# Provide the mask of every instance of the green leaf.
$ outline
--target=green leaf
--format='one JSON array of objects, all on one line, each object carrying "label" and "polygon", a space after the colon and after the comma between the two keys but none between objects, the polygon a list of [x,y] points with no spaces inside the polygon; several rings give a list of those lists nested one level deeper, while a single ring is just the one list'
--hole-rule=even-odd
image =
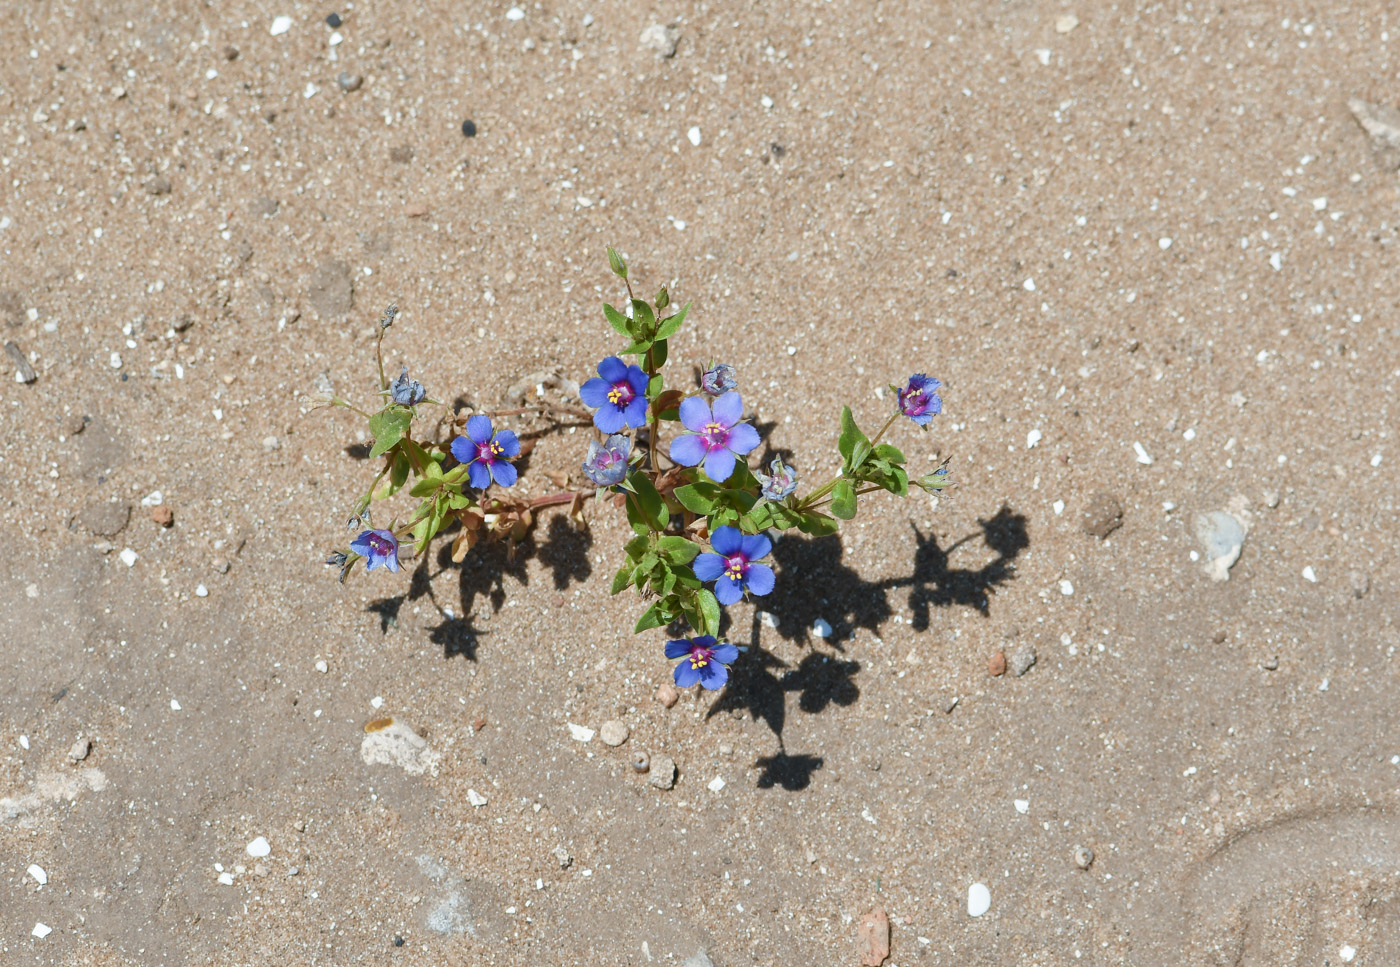
[{"label": "green leaf", "polygon": [[694,589],[700,588],[702,584],[696,576],[691,568],[683,565],[677,565],[672,568],[672,572],[676,577],[677,583],[683,587]]},{"label": "green leaf", "polygon": [[675,314],[662,320],[655,337],[658,341],[668,339],[680,329],[692,303],[688,303]]},{"label": "green leaf", "polygon": [[641,557],[651,545],[650,539],[648,535],[634,537],[624,545],[624,549],[632,561],[640,560]]},{"label": "green leaf", "polygon": [[901,464],[905,463],[905,456],[899,449],[889,444],[878,444],[873,451],[873,455],[878,459],[888,461],[892,463]]},{"label": "green leaf", "polygon": [[629,567],[623,567],[618,570],[613,581],[610,593],[616,595],[632,584],[631,579],[632,569]]},{"label": "green leaf", "polygon": [[668,354],[668,347],[667,342],[663,339],[658,339],[652,344],[651,351],[651,365],[653,370],[659,369],[665,364]]},{"label": "green leaf", "polygon": [[669,560],[678,564],[686,564],[692,561],[700,552],[699,546],[685,537],[675,536],[661,537],[657,544],[658,551]]},{"label": "green leaf", "polygon": [[630,328],[630,320],[615,308],[610,305],[605,304],[603,308],[606,317],[611,326],[620,334],[629,338],[633,338]]},{"label": "green leaf", "polygon": [[669,520],[669,513],[663,500],[648,477],[639,471],[633,471],[628,478],[633,485],[636,499],[647,523],[651,525],[652,530],[659,532],[664,530]]},{"label": "green leaf", "polygon": [[610,246],[607,249],[607,255],[611,271],[617,276],[625,280],[628,276],[628,272],[625,260],[620,255],[615,249]]},{"label": "green leaf", "polygon": [[460,492],[451,492],[448,496],[448,505],[451,510],[459,510],[464,509],[470,506],[474,503],[472,499],[466,495]]},{"label": "green leaf", "polygon": [[670,615],[663,613],[659,600],[651,605],[634,626],[634,633],[640,633],[649,629],[663,626],[669,623]]},{"label": "green leaf", "polygon": [[654,401],[664,389],[664,379],[659,375],[655,375],[649,380],[646,391],[646,397],[649,402]]},{"label": "green leaf", "polygon": [[869,441],[863,439],[856,441],[847,470],[856,471],[864,465],[870,456],[871,452],[871,447]]},{"label": "green leaf", "polygon": [[622,355],[641,355],[646,353],[652,346],[651,340],[640,339],[630,344],[619,352]]},{"label": "green leaf", "polygon": [[370,453],[371,458],[379,456],[391,449],[407,434],[411,424],[412,412],[408,408],[395,405],[390,405],[369,417],[369,430],[376,441]]},{"label": "green leaf", "polygon": [[804,533],[814,537],[821,537],[836,533],[839,529],[839,521],[827,515],[817,512],[807,512],[798,519],[796,525],[798,529]]},{"label": "green leaf", "polygon": [[695,514],[707,516],[715,510],[718,488],[711,484],[702,482],[682,486],[675,489],[674,496],[683,507]]},{"label": "green leaf", "polygon": [[627,493],[625,500],[625,508],[629,524],[637,535],[647,539],[653,531],[642,509],[640,501],[634,493]]},{"label": "green leaf", "polygon": [[414,486],[410,489],[410,496],[418,498],[427,497],[436,493],[439,489],[441,485],[441,480],[437,478],[423,478],[416,482]]},{"label": "green leaf", "polygon": [[400,490],[407,481],[411,468],[410,460],[404,450],[400,449],[393,456],[387,483],[385,483],[375,495],[379,500],[392,495]]},{"label": "green leaf", "polygon": [[869,443],[868,439],[856,424],[849,407],[843,406],[841,416],[841,430],[838,439],[838,449],[845,462],[844,466],[848,469],[856,465],[852,460],[857,444],[865,443],[868,449]]},{"label": "green leaf", "polygon": [[702,623],[695,628],[702,635],[718,635],[720,622],[720,607],[713,593],[708,590],[701,590],[696,594],[698,615]]},{"label": "green leaf", "polygon": [[830,509],[833,516],[843,520],[850,520],[856,516],[857,508],[857,501],[853,484],[847,480],[842,480],[836,484],[832,491]]},{"label": "green leaf", "polygon": [[741,528],[745,533],[752,534],[765,529],[773,524],[773,504],[765,501],[756,506],[741,519]]},{"label": "green leaf", "polygon": [[650,305],[642,299],[631,299],[631,305],[633,310],[634,334],[635,338],[640,339],[654,340],[656,336],[656,323],[654,314]]}]

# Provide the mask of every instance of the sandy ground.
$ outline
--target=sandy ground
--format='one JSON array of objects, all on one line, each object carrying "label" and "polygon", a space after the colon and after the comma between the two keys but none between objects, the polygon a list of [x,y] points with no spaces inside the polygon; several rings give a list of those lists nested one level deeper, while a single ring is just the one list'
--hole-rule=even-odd
[{"label": "sandy ground", "polygon": [[[1346,108],[1351,96],[1394,105],[1400,20],[1387,3],[1044,3],[526,4],[356,4],[336,33],[304,2],[117,2],[0,8],[0,328],[38,375],[24,385],[7,355],[0,374],[0,960],[7,964],[857,964],[857,922],[875,907],[889,913],[892,964],[1396,964],[1400,959],[1400,757],[1397,675],[1397,173]],[[548,513],[516,563],[496,549],[339,584],[321,562],[371,473],[353,417],[310,407],[327,382],[353,400],[373,396],[373,322],[390,301],[404,309],[387,348],[438,396],[493,408],[520,375],[554,367],[578,379],[618,345],[599,308],[620,296],[602,255],[608,243],[629,254],[635,276],[697,304],[672,351],[678,371],[715,357],[733,362],[768,442],[814,477],[828,467],[841,402],[874,424],[892,405],[885,385],[925,369],[945,381],[946,410],[930,436],[898,429],[914,468],[954,454],[956,499],[868,502],[840,540],[780,542],[776,630],[736,607],[733,639],[752,646],[728,689],[663,707],[652,695],[669,674],[658,633],[631,636],[636,600],[606,596],[626,524],[600,507],[585,535]],[[410,724],[429,742],[421,776],[360,758],[365,722],[384,714]],[[1228,583],[1202,573],[1196,516],[1234,506],[1251,526]],[[545,494],[547,470],[577,472],[588,431],[542,436],[521,486]],[[1123,525],[1102,540],[1082,528],[1096,493],[1120,502]],[[630,767],[639,751],[678,763],[675,788],[661,791]],[[571,737],[613,718],[631,729],[619,748]],[[673,58],[638,44],[650,25],[677,25]],[[990,659],[1036,654],[1025,675],[989,676]],[[175,521],[164,529],[140,502],[157,489]],[[968,916],[972,884],[989,888],[990,909]]]}]

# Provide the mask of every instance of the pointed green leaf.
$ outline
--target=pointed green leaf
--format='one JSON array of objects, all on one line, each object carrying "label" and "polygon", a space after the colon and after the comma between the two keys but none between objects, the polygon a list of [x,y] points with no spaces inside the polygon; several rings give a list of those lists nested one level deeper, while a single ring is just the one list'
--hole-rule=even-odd
[{"label": "pointed green leaf", "polygon": [[700,552],[699,546],[685,537],[675,536],[667,536],[659,539],[657,546],[659,552],[672,562],[679,564],[686,564],[693,560]]},{"label": "pointed green leaf", "polygon": [[718,490],[714,485],[701,482],[682,486],[675,489],[674,496],[683,507],[695,514],[707,516],[714,511]]},{"label": "pointed green leaf", "polygon": [[680,329],[692,303],[688,303],[675,314],[662,320],[656,334],[656,340],[664,340],[669,338]]},{"label": "pointed green leaf", "polygon": [[610,305],[605,304],[603,308],[606,317],[611,326],[621,335],[632,338],[632,334],[630,330],[630,320],[615,308]]},{"label": "pointed green leaf", "polygon": [[696,596],[697,600],[698,616],[701,620],[701,625],[696,626],[696,631],[703,635],[718,635],[720,622],[720,607],[713,593],[708,590],[700,590]]},{"label": "pointed green leaf", "polygon": [[631,577],[632,569],[628,567],[623,567],[618,570],[613,581],[610,593],[615,596],[631,584]]},{"label": "pointed green leaf", "polygon": [[371,458],[379,456],[391,449],[407,434],[411,424],[412,413],[408,408],[395,405],[390,405],[369,417],[369,428],[375,442],[370,454]]},{"label": "pointed green leaf", "polygon": [[833,516],[843,520],[850,520],[856,516],[857,508],[857,501],[853,485],[849,480],[842,480],[833,487],[830,509]]},{"label": "pointed green leaf", "polygon": [[669,622],[670,616],[663,613],[660,606],[660,601],[652,604],[634,626],[634,633],[640,633],[649,629],[663,626]]}]

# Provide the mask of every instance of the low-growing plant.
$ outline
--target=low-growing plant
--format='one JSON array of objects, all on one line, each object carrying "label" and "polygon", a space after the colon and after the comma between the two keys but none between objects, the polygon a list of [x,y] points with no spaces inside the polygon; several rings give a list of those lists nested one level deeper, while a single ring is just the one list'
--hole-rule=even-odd
[{"label": "low-growing plant", "polygon": [[[741,649],[722,638],[722,608],[770,594],[779,578],[768,562],[774,534],[793,529],[816,538],[832,534],[857,514],[860,499],[879,490],[907,497],[911,484],[931,494],[949,486],[947,462],[911,482],[903,452],[883,438],[902,416],[924,430],[941,410],[940,381],[918,372],[893,390],[895,408],[872,438],[860,429],[849,406],[842,407],[836,445],[841,467],[834,476],[799,496],[796,469],[777,458],[765,468],[748,466],[762,439],[745,417],[736,369],[726,363],[710,363],[694,387],[668,387],[664,376],[670,341],[685,324],[691,303],[675,310],[664,286],[651,301],[636,298],[623,256],[608,248],[609,266],[628,291],[624,311],[604,304],[604,317],[626,344],[617,355],[606,357],[577,392],[588,411],[543,406],[550,414],[590,418],[600,435],[589,443],[582,469],[596,487],[530,499],[508,495],[518,476],[514,461],[528,450],[513,430],[498,428],[491,417],[541,411],[531,407],[495,413],[453,413],[404,371],[390,383],[384,372],[382,343],[398,312],[392,305],[381,318],[376,346],[381,405],[370,412],[338,398],[324,401],[363,416],[374,442],[368,456],[384,462],[353,510],[348,524],[359,535],[327,559],[344,580],[357,563],[398,572],[402,541],[420,554],[454,521],[461,526],[450,548],[457,563],[480,541],[502,540],[513,550],[544,506],[568,504],[570,515],[582,526],[584,499],[609,496],[624,508],[633,536],[624,546],[625,562],[612,580],[612,595],[632,587],[646,604],[633,633],[684,625],[682,636],[665,640],[664,655],[679,662],[672,671],[677,685],[722,688]],[[373,504],[405,490],[419,503],[409,519],[376,529],[371,522]],[[428,436],[415,436],[414,425],[422,407],[443,407]]]}]

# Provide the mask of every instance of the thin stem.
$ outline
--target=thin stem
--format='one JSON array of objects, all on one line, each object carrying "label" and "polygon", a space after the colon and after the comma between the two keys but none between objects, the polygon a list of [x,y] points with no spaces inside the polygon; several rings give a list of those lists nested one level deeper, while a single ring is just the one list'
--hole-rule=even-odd
[{"label": "thin stem", "polygon": [[388,382],[385,375],[384,366],[382,356],[382,341],[387,330],[381,327],[378,333],[376,343],[376,356],[381,387],[381,391],[388,390]]},{"label": "thin stem", "polygon": [[[844,474],[839,474],[799,501],[797,509],[817,509],[812,505],[817,501],[827,496],[844,477]],[[901,414],[898,409],[884,424],[870,444],[872,451],[889,428]]]}]

